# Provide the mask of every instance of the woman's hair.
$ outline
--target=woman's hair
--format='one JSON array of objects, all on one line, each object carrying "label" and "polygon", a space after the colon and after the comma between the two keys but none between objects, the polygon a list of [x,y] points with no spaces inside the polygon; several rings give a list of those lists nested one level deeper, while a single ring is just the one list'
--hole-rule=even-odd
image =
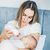
[{"label": "woman's hair", "polygon": [[21,21],[24,10],[27,10],[25,9],[29,8],[34,11],[34,14],[32,20],[28,23],[31,24],[37,22],[39,22],[39,18],[38,9],[36,3],[33,1],[25,1],[21,6],[19,9],[19,11],[18,11],[16,20],[20,23],[18,24],[21,24]]}]

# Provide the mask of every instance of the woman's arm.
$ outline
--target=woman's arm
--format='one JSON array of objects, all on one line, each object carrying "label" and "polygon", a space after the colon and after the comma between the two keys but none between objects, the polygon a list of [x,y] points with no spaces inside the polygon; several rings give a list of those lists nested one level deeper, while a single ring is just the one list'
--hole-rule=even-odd
[{"label": "woman's arm", "polygon": [[38,42],[40,35],[40,33],[30,33],[29,35],[25,36],[20,36],[21,39],[25,38],[31,36],[29,37],[33,36]]},{"label": "woman's arm", "polygon": [[29,35],[35,37],[35,38],[38,42],[40,35],[40,33],[32,33]]},{"label": "woman's arm", "polygon": [[8,39],[13,35],[9,28],[5,29],[4,29],[0,36],[0,41],[7,39]]}]

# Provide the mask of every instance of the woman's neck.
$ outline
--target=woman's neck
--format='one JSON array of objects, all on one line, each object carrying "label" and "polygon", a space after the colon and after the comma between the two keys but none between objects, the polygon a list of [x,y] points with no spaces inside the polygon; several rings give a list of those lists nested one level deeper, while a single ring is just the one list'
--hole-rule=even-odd
[{"label": "woman's neck", "polygon": [[26,23],[21,22],[21,28],[27,25]]}]

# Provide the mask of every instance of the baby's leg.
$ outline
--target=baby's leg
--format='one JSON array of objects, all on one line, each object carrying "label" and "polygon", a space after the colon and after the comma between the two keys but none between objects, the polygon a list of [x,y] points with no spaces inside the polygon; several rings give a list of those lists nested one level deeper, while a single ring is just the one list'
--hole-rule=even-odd
[{"label": "baby's leg", "polygon": [[11,42],[9,41],[11,40],[5,40],[1,42],[0,45],[0,50],[17,50],[17,48],[15,48]]}]

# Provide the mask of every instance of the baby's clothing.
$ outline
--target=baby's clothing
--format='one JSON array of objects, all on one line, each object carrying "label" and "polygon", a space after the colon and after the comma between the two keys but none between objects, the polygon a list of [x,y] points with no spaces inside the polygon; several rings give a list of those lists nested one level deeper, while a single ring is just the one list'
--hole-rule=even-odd
[{"label": "baby's clothing", "polygon": [[[11,28],[13,32],[13,34],[14,32],[16,36],[16,31],[22,35],[22,36],[26,36],[32,33],[40,33],[41,35],[41,28],[40,24],[36,22],[37,23],[31,24],[27,24],[29,25],[22,27],[24,28],[19,28],[18,23],[18,22],[14,20],[9,22],[5,25],[5,28]],[[16,37],[11,37],[13,38],[10,38],[11,43],[16,47],[19,48],[25,48],[25,46],[21,40],[20,39],[16,39]],[[12,40],[11,41],[11,39],[12,39]],[[14,39],[15,39],[15,40],[14,41]]]}]

